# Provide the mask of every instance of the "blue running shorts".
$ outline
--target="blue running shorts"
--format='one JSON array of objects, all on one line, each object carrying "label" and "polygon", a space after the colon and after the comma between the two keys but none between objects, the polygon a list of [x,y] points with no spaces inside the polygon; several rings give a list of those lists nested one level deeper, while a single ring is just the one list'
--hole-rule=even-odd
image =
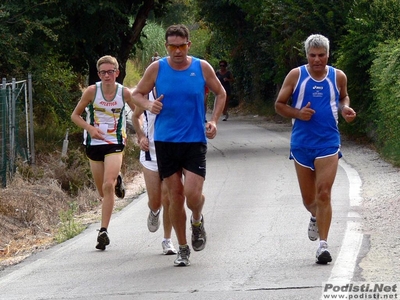
[{"label": "blue running shorts", "polygon": [[290,152],[289,159],[294,160],[299,164],[304,167],[309,168],[314,172],[315,168],[314,162],[316,159],[323,158],[331,156],[338,154],[339,156],[339,160],[342,156],[342,154],[339,147],[330,147],[328,148],[318,149],[296,148],[292,148]]}]

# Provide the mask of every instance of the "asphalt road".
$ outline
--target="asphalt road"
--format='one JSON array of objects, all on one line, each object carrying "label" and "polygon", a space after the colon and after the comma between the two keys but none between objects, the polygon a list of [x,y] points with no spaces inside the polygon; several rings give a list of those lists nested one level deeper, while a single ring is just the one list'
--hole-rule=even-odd
[{"label": "asphalt road", "polygon": [[[148,213],[147,195],[143,194],[123,210],[113,215],[109,232],[111,244],[104,252],[94,249],[99,224],[94,224],[78,236],[64,243],[32,256],[20,264],[0,271],[0,299],[166,299],[228,299],[232,300],[239,299],[321,299],[323,285],[337,281],[348,282],[353,279],[363,238],[360,228],[360,217],[358,212],[361,201],[360,193],[361,181],[356,171],[342,158],[333,190],[333,219],[328,243],[334,261],[327,265],[319,265],[315,263],[316,242],[309,241],[307,235],[309,216],[302,203],[293,164],[288,158],[290,132],[279,127],[267,129],[240,118],[232,118],[225,122],[220,122],[216,139],[209,141],[207,160],[207,174],[204,190],[206,201],[204,209],[205,226],[208,237],[207,245],[204,251],[191,253],[191,267],[173,267],[174,256],[165,256],[161,254],[162,229],[155,233],[148,232],[146,222]],[[191,232],[187,230],[188,239]]]}]

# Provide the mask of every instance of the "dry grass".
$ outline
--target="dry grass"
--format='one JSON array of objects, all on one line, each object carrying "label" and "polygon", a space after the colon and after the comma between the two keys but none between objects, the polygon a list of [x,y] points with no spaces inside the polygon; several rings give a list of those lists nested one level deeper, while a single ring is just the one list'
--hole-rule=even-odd
[{"label": "dry grass", "polygon": [[1,190],[0,201],[0,228],[2,228],[2,232],[0,236],[0,261],[10,258],[15,258],[10,262],[18,261],[24,258],[34,250],[40,249],[53,243],[53,237],[59,221],[59,215],[60,211],[68,209],[68,203],[73,200],[66,193],[62,191],[58,183],[53,180],[47,180],[39,181],[33,184],[27,183],[17,174],[7,188]]},{"label": "dry grass", "polygon": [[[0,190],[0,269],[10,265],[18,263],[33,253],[48,248],[56,243],[60,234],[60,229],[63,225],[61,216],[71,215],[72,221],[84,228],[89,224],[100,220],[101,212],[101,202],[90,178],[90,172],[86,158],[77,150],[71,150],[68,156],[61,161],[61,153],[55,153],[44,156],[38,155],[36,166],[27,166],[21,165],[12,180],[8,182],[7,187]],[[115,211],[125,206],[138,194],[144,191],[144,183],[137,157],[138,157],[137,148],[132,139],[130,147],[127,147],[122,170],[124,181],[127,185],[127,196],[123,199],[116,199]]]}]

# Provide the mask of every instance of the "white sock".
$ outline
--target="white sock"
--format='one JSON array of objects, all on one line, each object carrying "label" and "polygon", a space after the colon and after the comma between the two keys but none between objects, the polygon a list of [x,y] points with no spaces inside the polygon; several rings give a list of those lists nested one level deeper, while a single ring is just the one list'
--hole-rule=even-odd
[{"label": "white sock", "polygon": [[199,220],[194,220],[193,216],[191,217],[192,219],[192,224],[197,224],[201,223],[202,219],[201,217]]}]

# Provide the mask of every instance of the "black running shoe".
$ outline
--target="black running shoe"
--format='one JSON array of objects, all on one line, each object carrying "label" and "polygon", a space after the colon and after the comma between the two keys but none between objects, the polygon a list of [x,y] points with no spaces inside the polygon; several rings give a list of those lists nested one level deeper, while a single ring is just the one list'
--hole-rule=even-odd
[{"label": "black running shoe", "polygon": [[110,243],[110,239],[109,239],[107,231],[100,231],[97,238],[97,244],[95,248],[101,250],[105,250],[107,245],[111,244]]},{"label": "black running shoe", "polygon": [[121,174],[119,174],[117,178],[117,182],[115,188],[115,194],[118,198],[123,199],[125,196],[125,189]]},{"label": "black running shoe", "polygon": [[327,248],[329,248],[328,247],[327,243],[321,243],[316,253],[316,263],[319,264],[326,264],[332,261],[332,258],[330,253]]}]

